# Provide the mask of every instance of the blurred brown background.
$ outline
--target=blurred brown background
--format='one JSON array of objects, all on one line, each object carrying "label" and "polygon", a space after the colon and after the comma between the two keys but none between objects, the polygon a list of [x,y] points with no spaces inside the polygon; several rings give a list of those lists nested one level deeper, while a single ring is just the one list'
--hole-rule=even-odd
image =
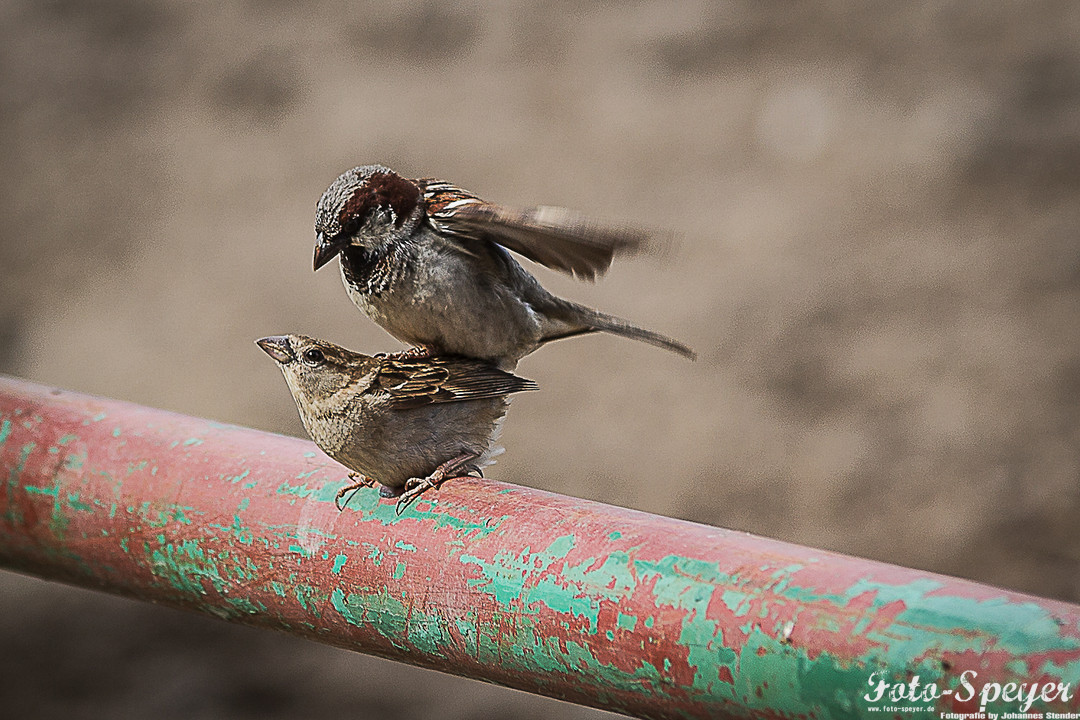
[{"label": "blurred brown background", "polygon": [[[505,205],[562,204],[599,217],[673,229],[680,239],[665,255],[623,261],[594,287],[536,270],[550,289],[684,339],[701,352],[696,364],[628,340],[598,336],[558,342],[523,361],[518,372],[541,383],[543,392],[516,398],[503,438],[508,451],[488,475],[513,482],[1078,601],[1080,588],[1080,8],[1078,2],[732,2],[508,3],[77,0],[0,1],[0,371],[70,388],[275,431],[304,434],[279,372],[251,341],[272,332],[305,332],[370,352],[400,347],[350,305],[335,268],[311,273],[314,203],[333,178],[356,163],[383,162],[409,176],[438,175]],[[12,717],[352,717],[482,718],[599,717],[600,713],[198,617],[4,573],[0,583],[0,706]]]}]

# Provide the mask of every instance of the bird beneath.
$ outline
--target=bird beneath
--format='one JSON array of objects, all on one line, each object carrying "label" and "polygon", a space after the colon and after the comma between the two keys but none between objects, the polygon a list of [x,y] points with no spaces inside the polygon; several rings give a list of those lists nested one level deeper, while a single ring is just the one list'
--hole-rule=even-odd
[{"label": "bird beneath", "polygon": [[343,487],[335,498],[335,505],[349,492],[379,484],[381,497],[400,497],[396,508],[399,514],[420,495],[456,475],[477,473],[503,450],[495,445],[512,393],[538,389],[535,383],[499,369],[484,361],[452,356],[401,358],[362,355],[325,341],[299,335],[263,337],[255,342],[279,365],[296,404],[303,425],[318,447],[333,459],[350,469],[352,484]]},{"label": "bird beneath", "polygon": [[597,332],[606,332],[650,343],[694,360],[696,354],[683,343],[600,311],[552,295],[510,255],[511,251],[553,269],[590,281],[608,268],[614,256],[644,249],[650,235],[636,229],[601,226],[567,209],[542,206],[520,211],[490,203],[449,183],[430,178],[410,180],[379,164],[351,168],[335,180],[318,201],[315,224],[316,238],[313,266],[317,270],[339,256],[343,282],[354,304],[397,339],[415,347],[411,355],[452,354],[485,360],[505,370],[513,370],[520,359],[552,340]]}]

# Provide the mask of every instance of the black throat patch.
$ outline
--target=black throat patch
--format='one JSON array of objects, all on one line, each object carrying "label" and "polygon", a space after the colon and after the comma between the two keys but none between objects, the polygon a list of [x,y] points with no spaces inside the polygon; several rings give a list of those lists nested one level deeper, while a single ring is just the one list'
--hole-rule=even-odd
[{"label": "black throat patch", "polygon": [[374,253],[357,246],[349,246],[340,253],[341,265],[345,279],[353,289],[367,296],[378,296],[387,290],[397,275],[399,260],[393,250]]}]

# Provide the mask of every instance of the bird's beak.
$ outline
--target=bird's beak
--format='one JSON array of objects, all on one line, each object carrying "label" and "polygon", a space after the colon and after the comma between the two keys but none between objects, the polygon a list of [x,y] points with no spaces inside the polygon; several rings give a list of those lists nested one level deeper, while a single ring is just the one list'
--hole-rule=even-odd
[{"label": "bird's beak", "polygon": [[340,253],[348,244],[348,239],[340,235],[334,238],[327,238],[321,232],[317,236],[314,255],[313,268],[316,271],[326,264]]},{"label": "bird's beak", "polygon": [[291,347],[288,337],[284,336],[268,336],[255,341],[261,348],[265,352],[276,361],[282,364],[288,363],[294,360],[295,356]]}]

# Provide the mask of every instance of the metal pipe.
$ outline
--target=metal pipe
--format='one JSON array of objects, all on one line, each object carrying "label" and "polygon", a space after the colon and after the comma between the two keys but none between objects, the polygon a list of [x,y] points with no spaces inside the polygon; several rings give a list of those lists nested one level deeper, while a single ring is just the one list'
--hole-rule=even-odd
[{"label": "metal pipe", "polygon": [[941,717],[941,712],[1013,711],[1036,683],[1031,711],[1076,712],[1080,664],[1080,607],[950,578],[487,480],[453,479],[400,515],[373,490],[362,490],[341,513],[332,502],[347,473],[309,442],[0,377],[0,565],[23,572],[292,633],[342,647],[640,717],[840,718]]}]

